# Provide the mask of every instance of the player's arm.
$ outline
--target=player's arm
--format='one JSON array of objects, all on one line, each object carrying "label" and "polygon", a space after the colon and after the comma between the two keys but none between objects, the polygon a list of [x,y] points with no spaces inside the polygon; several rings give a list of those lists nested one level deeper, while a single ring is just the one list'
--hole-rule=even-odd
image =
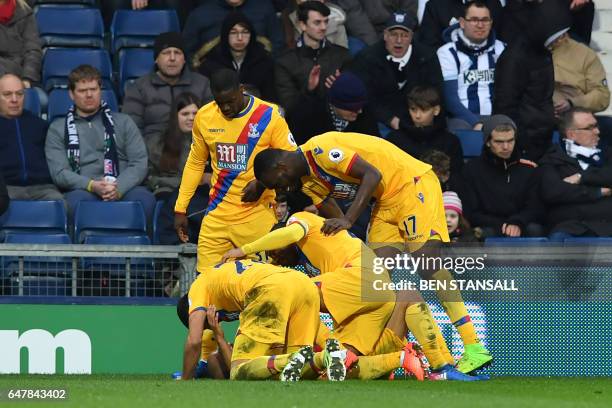
[{"label": "player's arm", "polygon": [[230,259],[240,258],[255,253],[279,249],[286,247],[299,241],[306,235],[306,229],[301,223],[297,222],[270,232],[257,240],[245,245],[240,248],[234,248],[223,255],[222,262],[225,262]]},{"label": "player's arm", "polygon": [[201,351],[202,333],[203,333],[206,316],[206,311],[199,309],[193,311],[189,316],[189,330],[186,342],[184,348],[183,364],[182,379],[193,379],[195,374],[197,362],[198,363]]},{"label": "player's arm", "polygon": [[317,209],[322,217],[327,219],[336,218],[341,218],[345,215],[342,210],[339,206],[335,199],[330,195],[317,206]]},{"label": "player's arm", "polygon": [[214,305],[210,305],[207,309],[206,314],[206,318],[209,328],[213,331],[219,350],[219,352],[224,362],[226,367],[231,367],[231,360],[232,350],[231,348],[225,339],[223,330],[220,325],[219,320],[219,316]]},{"label": "player's arm", "polygon": [[339,217],[326,220],[321,230],[326,235],[333,235],[342,230],[350,228],[367,206],[382,177],[380,171],[357,155],[349,170],[348,175],[353,178],[360,180],[360,186],[357,192],[355,199],[343,217]]},{"label": "player's arm", "polygon": [[175,215],[174,226],[180,240],[183,242],[188,242],[188,223],[186,214],[188,205],[196,189],[200,185],[207,161],[209,157],[209,150],[202,135],[199,130],[197,123],[198,116],[196,116],[196,121],[193,128],[192,137],[192,143],[189,155],[184,168],[178,195],[175,206]]}]

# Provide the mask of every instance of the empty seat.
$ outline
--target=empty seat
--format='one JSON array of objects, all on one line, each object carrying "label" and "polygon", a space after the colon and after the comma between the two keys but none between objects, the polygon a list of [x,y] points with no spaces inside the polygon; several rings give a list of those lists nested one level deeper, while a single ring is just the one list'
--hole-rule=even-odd
[{"label": "empty seat", "polygon": [[[102,18],[99,10],[91,8],[42,7],[36,11],[36,17],[39,33],[43,48],[54,47],[104,48],[104,30]],[[75,24],[66,23],[68,22],[79,22]]]},{"label": "empty seat", "polygon": [[6,212],[0,219],[0,233],[2,237],[1,241],[4,241],[5,234],[9,232],[34,233],[59,234],[63,234],[67,232],[67,219],[63,201],[30,201],[12,200]]},{"label": "empty seat", "polygon": [[146,48],[144,49],[137,48],[133,49],[124,49],[120,55],[119,66],[119,88],[121,95],[125,94],[126,85],[130,84],[136,79],[151,72],[155,64],[153,57],[153,50]]},{"label": "empty seat", "polygon": [[111,35],[111,44],[112,52],[116,53],[123,48],[143,48],[152,47],[156,36],[164,32],[180,32],[179,21],[175,10],[117,10],[114,14],[110,29]]},{"label": "empty seat", "polygon": [[549,242],[548,237],[491,237],[485,239],[485,246],[521,246],[538,245]]},{"label": "empty seat", "polygon": [[100,71],[102,82],[102,87],[106,89],[112,89],[112,68],[109,54],[106,50],[98,49],[88,49],[76,48],[72,49],[64,48],[55,48],[47,50],[43,59],[42,74],[42,78],[43,88],[48,92],[55,88],[68,88],[68,74],[75,68],[81,65],[86,64],[92,65]]},{"label": "empty seat", "polygon": [[146,236],[146,220],[143,208],[141,202],[130,201],[106,202],[102,201],[81,201],[76,209],[75,216],[75,230],[74,237],[75,243],[82,243],[87,235]]},{"label": "empty seat", "polygon": [[[66,89],[55,89],[49,94],[48,115],[48,121],[51,122],[57,118],[66,116],[68,110],[73,104],[73,102],[69,95],[69,91]],[[118,103],[114,91],[109,89],[102,89],[102,100],[106,101],[113,112],[118,112]]]},{"label": "empty seat", "polygon": [[478,131],[470,130],[454,130],[453,132],[459,139],[462,147],[464,158],[477,157],[481,155],[483,143],[483,136],[482,132]]},{"label": "empty seat", "polygon": [[156,204],[153,216],[152,224],[153,232],[153,244],[158,245],[160,244],[160,234],[158,222],[159,220],[160,213],[165,203],[164,201],[160,200],[156,202]]},{"label": "empty seat", "polygon": [[37,90],[32,88],[25,89],[24,105],[24,109],[27,110],[33,114],[40,117],[42,113],[42,108],[40,99]]}]

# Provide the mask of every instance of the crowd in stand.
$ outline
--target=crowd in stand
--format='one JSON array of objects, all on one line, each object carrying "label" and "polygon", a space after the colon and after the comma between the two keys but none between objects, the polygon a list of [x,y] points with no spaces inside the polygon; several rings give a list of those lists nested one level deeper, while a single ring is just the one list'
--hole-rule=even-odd
[{"label": "crowd in stand", "polygon": [[[277,0],[104,0],[102,10],[107,26],[115,9],[175,8],[179,16],[183,33],[160,33],[153,46],[155,69],[126,88],[120,113],[113,112],[101,96],[102,80],[93,66],[81,65],[70,72],[68,88],[74,106],[50,124],[24,109],[24,89],[40,86],[42,51],[31,0],[0,0],[0,179],[0,211],[6,208],[7,196],[14,200],[65,200],[69,218],[80,200],[140,200],[150,221],[157,199],[165,203],[159,219],[164,244],[178,243],[172,228],[173,206],[190,145],[191,129],[197,110],[213,99],[208,78],[221,67],[236,70],[249,93],[279,104],[298,144],[327,131],[356,132],[384,137],[408,153],[431,164],[443,185],[448,224],[453,240],[472,241],[488,237],[547,236],[558,240],[571,236],[612,236],[612,154],[606,144],[612,130],[605,118],[593,115],[608,109],[610,95],[602,62],[588,45],[594,5],[588,0],[508,0],[504,1],[428,0],[419,24],[417,0]],[[483,140],[482,155],[466,162],[456,133],[466,130],[481,131]],[[210,175],[206,172],[187,213],[196,214],[206,208]],[[191,237],[198,237],[199,221],[194,216]],[[553,144],[553,131],[559,131],[560,141]]]}]

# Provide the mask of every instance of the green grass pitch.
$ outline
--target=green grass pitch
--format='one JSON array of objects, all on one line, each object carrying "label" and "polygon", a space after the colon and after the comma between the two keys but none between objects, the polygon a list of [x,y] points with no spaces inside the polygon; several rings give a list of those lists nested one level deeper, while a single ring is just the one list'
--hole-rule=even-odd
[{"label": "green grass pitch", "polygon": [[[238,382],[206,380],[181,382],[172,380],[169,375],[112,375],[66,376],[2,375],[0,379],[0,407],[42,407],[50,404],[59,407],[127,407],[131,408],[176,407],[228,407],[233,408],[256,407],[266,408],[285,407],[376,407],[380,408],[389,407],[492,407],[496,408],[513,407],[546,407],[567,408],[586,407],[591,408],[612,406],[612,378],[529,378],[511,377],[495,378],[487,382],[470,383],[398,381],[348,381],[341,383],[307,381],[287,384],[273,381],[259,382]],[[11,388],[66,388],[68,395],[67,401],[59,402],[7,402],[6,391]]]}]

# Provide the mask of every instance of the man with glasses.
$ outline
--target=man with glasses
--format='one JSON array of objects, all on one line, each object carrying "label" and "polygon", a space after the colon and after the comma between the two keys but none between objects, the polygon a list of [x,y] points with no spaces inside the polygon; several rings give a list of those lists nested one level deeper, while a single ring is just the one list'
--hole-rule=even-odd
[{"label": "man with glasses", "polygon": [[0,75],[0,172],[4,177],[10,198],[14,200],[63,200],[63,196],[58,189],[52,182],[46,160],[44,148],[48,125],[46,122],[28,111],[24,110],[24,85],[20,78],[12,74]]},{"label": "man with glasses", "polygon": [[484,3],[478,2],[473,2],[467,4],[458,25],[449,33],[451,41],[438,49],[437,53],[444,80],[444,99],[450,117],[449,124],[449,129],[482,129],[482,118],[491,115],[492,109],[493,90],[495,78],[495,65],[505,46],[502,42],[496,39],[495,34],[492,30],[492,20],[490,11]]},{"label": "man with glasses", "polygon": [[442,77],[438,61],[434,53],[428,48],[412,41],[417,24],[417,18],[404,12],[395,12],[386,23],[382,40],[362,50],[355,58],[354,62],[349,69],[362,78],[368,90],[369,106],[372,110],[377,121],[383,123],[392,129],[397,130],[402,126],[409,126],[412,122],[405,107],[407,94],[417,85],[429,85],[441,89]]},{"label": "man with glasses", "polygon": [[516,124],[506,115],[494,115],[483,122],[484,144],[481,156],[470,161],[464,166],[463,177],[465,182],[460,191],[465,216],[473,226],[481,228],[484,237],[517,237],[542,236],[544,232],[539,219],[543,217],[543,206],[539,198],[537,175],[534,163],[521,159],[516,144]]},{"label": "man with glasses", "polygon": [[547,206],[548,222],[551,228],[550,240],[559,240],[574,236],[612,236],[612,154],[607,147],[599,145],[600,134],[596,119],[590,111],[582,108],[573,108],[562,115],[559,125],[559,129],[562,139],[559,145],[554,145],[541,159],[541,196]]}]

